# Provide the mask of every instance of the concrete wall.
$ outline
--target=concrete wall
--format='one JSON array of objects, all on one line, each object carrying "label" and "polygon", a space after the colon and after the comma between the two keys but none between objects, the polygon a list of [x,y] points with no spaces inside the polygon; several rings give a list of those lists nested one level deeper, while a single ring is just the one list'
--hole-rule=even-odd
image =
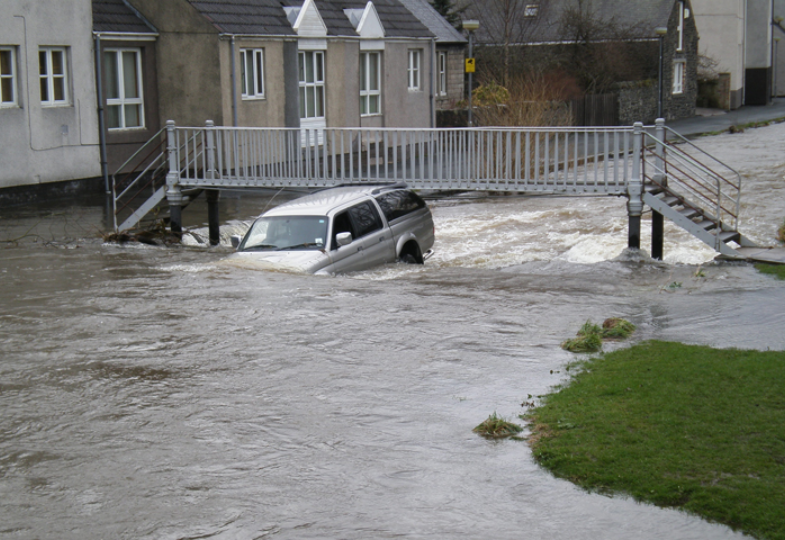
[{"label": "concrete wall", "polygon": [[744,49],[746,28],[745,23],[745,10],[746,0],[692,0],[691,2],[700,39],[700,54],[709,57],[717,62],[716,70],[721,73],[728,73],[730,77],[730,107],[734,109],[740,107],[744,83]]},{"label": "concrete wall", "polygon": [[[15,51],[18,102],[16,106],[0,108],[0,188],[48,183],[101,176],[96,90],[93,55],[91,1],[87,0],[3,0],[0,16],[0,45],[13,47]],[[59,46],[67,48],[67,82],[68,102],[64,105],[45,107],[41,105],[38,55],[40,46]]]}]

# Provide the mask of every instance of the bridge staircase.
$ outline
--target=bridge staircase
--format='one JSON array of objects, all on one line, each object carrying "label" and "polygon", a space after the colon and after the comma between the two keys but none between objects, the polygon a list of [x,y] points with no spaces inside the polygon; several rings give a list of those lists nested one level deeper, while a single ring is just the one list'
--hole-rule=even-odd
[{"label": "bridge staircase", "polygon": [[758,248],[756,244],[738,230],[741,192],[741,177],[738,172],[702,150],[690,141],[673,131],[658,124],[655,135],[647,131],[642,149],[643,202],[653,210],[688,232],[725,257],[742,259],[746,257],[744,248]]},{"label": "bridge staircase", "polygon": [[[167,179],[172,164],[170,160],[174,157],[182,168],[193,162],[194,151],[202,151],[196,148],[188,148],[188,141],[175,151],[168,147],[168,142],[166,128],[162,128],[120,166],[112,176],[113,225],[115,232],[129,231],[159,219],[168,219],[169,207],[166,203]],[[201,189],[193,188],[185,191],[182,203],[183,208],[201,193]],[[179,160],[177,156],[184,156]]]}]

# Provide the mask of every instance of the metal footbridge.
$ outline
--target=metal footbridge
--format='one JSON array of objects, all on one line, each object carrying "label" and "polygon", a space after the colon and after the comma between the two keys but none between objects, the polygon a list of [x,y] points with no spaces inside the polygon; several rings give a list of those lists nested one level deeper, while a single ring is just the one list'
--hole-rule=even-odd
[{"label": "metal footbridge", "polygon": [[221,189],[272,188],[314,189],[352,183],[404,182],[414,189],[450,192],[474,191],[502,193],[581,196],[590,195],[623,196],[628,198],[629,247],[640,248],[640,219],[646,205],[653,210],[652,256],[662,258],[662,217],[668,218],[726,257],[747,259],[744,250],[758,247],[738,231],[742,176],[733,169],[658,121],[655,126],[603,127],[542,127],[439,129],[343,128],[320,129],[219,127],[208,121],[204,127],[178,127],[171,121],[112,177],[115,232],[132,229],[149,213],[166,201],[169,207],[172,232],[181,233],[181,210],[195,193],[207,192],[211,243],[218,242],[217,195]]}]

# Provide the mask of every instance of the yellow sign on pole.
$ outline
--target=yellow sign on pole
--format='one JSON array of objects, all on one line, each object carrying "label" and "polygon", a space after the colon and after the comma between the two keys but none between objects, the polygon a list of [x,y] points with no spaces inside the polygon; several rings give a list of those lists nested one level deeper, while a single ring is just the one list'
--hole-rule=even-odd
[{"label": "yellow sign on pole", "polygon": [[465,72],[468,73],[474,73],[475,71],[475,58],[467,58],[465,61]]}]

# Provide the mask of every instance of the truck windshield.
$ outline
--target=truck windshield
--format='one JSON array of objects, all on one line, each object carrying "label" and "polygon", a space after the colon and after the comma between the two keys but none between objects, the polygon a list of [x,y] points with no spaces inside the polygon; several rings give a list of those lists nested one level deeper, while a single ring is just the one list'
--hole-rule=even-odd
[{"label": "truck windshield", "polygon": [[327,235],[328,218],[324,216],[274,216],[272,217],[262,217],[256,220],[239,247],[239,251],[252,251],[317,250],[324,249]]}]

